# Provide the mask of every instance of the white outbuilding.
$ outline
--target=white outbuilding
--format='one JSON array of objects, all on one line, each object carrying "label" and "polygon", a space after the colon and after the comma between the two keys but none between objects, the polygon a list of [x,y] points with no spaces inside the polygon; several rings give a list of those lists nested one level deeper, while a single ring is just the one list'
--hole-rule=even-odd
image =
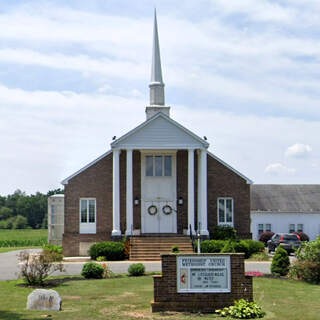
[{"label": "white outbuilding", "polygon": [[258,240],[261,233],[267,231],[271,231],[277,233],[282,233],[303,232],[307,234],[311,240],[315,240],[320,233],[320,185],[273,185],[255,184],[251,186],[251,230],[253,238]]}]

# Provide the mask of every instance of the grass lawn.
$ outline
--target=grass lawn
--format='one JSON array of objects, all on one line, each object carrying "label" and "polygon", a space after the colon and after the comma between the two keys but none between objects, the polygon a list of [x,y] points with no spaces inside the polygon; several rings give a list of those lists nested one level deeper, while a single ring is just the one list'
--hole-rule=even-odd
[{"label": "grass lawn", "polygon": [[[118,279],[92,280],[74,281],[66,282],[53,289],[58,291],[63,300],[63,311],[59,312],[37,311],[26,310],[27,295],[34,289],[15,286],[19,281],[0,281],[0,319],[16,320],[21,319],[44,319],[47,315],[51,315],[50,319],[66,319],[70,320],[95,319],[166,319],[170,320],[181,319],[206,319],[219,318],[214,315],[184,314],[172,313],[165,314],[151,313],[150,302],[153,297],[153,281],[151,276],[136,278],[130,278],[126,277]],[[302,282],[262,278],[254,278],[254,284],[255,300],[267,313],[264,319],[275,319],[279,320],[294,319],[314,320],[319,319],[320,309],[320,286],[306,284]]]},{"label": "grass lawn", "polygon": [[27,247],[0,247],[0,253],[4,253],[12,251],[21,250],[33,248],[43,248],[40,246],[29,246]]},{"label": "grass lawn", "polygon": [[48,229],[22,229],[10,230],[0,229],[0,248],[7,247],[23,247],[38,246],[42,246],[43,244],[47,243],[48,239]]}]

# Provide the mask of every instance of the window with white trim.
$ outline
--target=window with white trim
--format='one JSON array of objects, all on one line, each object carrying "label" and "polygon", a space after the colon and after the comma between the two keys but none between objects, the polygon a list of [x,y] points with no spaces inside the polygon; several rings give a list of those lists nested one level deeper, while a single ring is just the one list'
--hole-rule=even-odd
[{"label": "window with white trim", "polygon": [[234,209],[233,198],[218,198],[218,225],[228,225],[233,226],[233,215]]},{"label": "window with white trim", "polygon": [[289,233],[298,232],[303,232],[303,224],[289,224]]},{"label": "window with white trim", "polygon": [[260,224],[258,224],[258,235],[262,234],[264,232],[269,232],[273,231],[271,229],[271,224],[269,223],[262,224],[264,223]]},{"label": "window with white trim", "polygon": [[146,176],[158,177],[167,176],[172,176],[172,156],[170,155],[147,155],[145,159],[146,165],[145,164],[146,169],[146,173],[145,171]]},{"label": "window with white trim", "polygon": [[289,224],[289,233],[291,233],[295,232],[295,224]]},{"label": "window with white trim", "polygon": [[80,233],[96,233],[96,199],[94,198],[81,198],[80,201]]}]

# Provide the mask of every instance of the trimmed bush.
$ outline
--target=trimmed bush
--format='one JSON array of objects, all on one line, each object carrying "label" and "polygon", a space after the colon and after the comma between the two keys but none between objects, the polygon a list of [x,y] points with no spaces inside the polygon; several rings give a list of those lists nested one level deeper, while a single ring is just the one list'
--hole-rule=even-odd
[{"label": "trimmed bush", "polygon": [[262,242],[250,239],[246,239],[248,240],[242,240],[242,242],[246,243],[246,244],[248,247],[248,257],[249,257],[256,253],[264,251],[264,244]]},{"label": "trimmed bush", "polygon": [[230,239],[228,242],[227,240],[224,246],[221,251],[221,253],[235,253],[235,250],[233,244],[234,246],[234,241],[233,243]]},{"label": "trimmed bush", "polygon": [[273,273],[271,274],[284,276],[288,274],[289,270],[290,262],[287,251],[280,246],[278,246],[278,247],[273,258],[271,266],[271,272]]},{"label": "trimmed bush", "polygon": [[308,235],[303,232],[294,232],[295,235],[296,233],[299,237],[301,241],[305,241],[309,242],[309,240],[310,240]]},{"label": "trimmed bush", "polygon": [[121,242],[114,242],[111,241],[107,242],[103,242],[97,243],[91,246],[89,250],[89,254],[91,258],[92,259],[96,261],[97,257],[101,256],[105,257],[108,261],[123,260],[126,258],[125,251],[125,245]]},{"label": "trimmed bush", "polygon": [[63,260],[62,247],[63,246],[59,246],[50,244],[45,244],[42,249],[44,254],[51,254],[52,258],[56,259],[53,261],[61,261]]},{"label": "trimmed bush", "polygon": [[213,240],[237,240],[237,233],[235,229],[233,227],[229,226],[216,226],[213,230],[213,231],[210,238]]},{"label": "trimmed bush", "polygon": [[221,252],[221,251],[225,245],[225,241],[223,240],[203,240],[205,241],[201,241],[201,252],[204,253],[217,253]]},{"label": "trimmed bush", "polygon": [[259,241],[263,242],[265,247],[267,246],[267,243],[272,237],[275,233],[270,231],[266,231],[266,232],[261,233],[259,239]]},{"label": "trimmed bush", "polygon": [[249,248],[247,242],[244,240],[240,240],[242,241],[234,242],[233,246],[235,251],[235,252],[240,253],[244,253],[245,255],[245,259],[249,258]]},{"label": "trimmed bush", "polygon": [[138,264],[133,264],[129,266],[128,271],[129,275],[132,276],[143,276],[145,273],[145,266],[141,263],[136,263]]},{"label": "trimmed bush", "polygon": [[85,263],[82,270],[81,275],[87,279],[100,279],[102,278],[104,273],[104,269],[100,264],[92,262],[87,262],[89,263]]}]

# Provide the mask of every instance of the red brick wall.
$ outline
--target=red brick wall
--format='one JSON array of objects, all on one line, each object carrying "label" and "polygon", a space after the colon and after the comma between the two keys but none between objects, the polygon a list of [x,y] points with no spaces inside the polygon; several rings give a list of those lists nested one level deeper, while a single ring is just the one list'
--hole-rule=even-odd
[{"label": "red brick wall", "polygon": [[[244,254],[226,254],[230,255],[231,273],[231,293],[178,293],[177,290],[177,264],[176,266],[177,255],[162,255],[162,276],[154,276],[154,300],[151,304],[152,308],[152,312],[175,311],[184,312],[213,312],[217,309],[232,305],[234,301],[243,298],[253,302],[253,296],[252,277],[245,276],[244,269]],[[209,255],[214,256],[214,254]]]},{"label": "red brick wall", "polygon": [[208,175],[207,179],[208,191],[208,228],[210,232],[217,224],[217,197],[232,197],[234,201],[234,227],[237,231],[240,238],[251,238],[250,229],[250,185],[241,177],[213,158],[209,154],[207,158]]},{"label": "red brick wall", "polygon": [[[79,255],[79,243],[83,241],[86,242],[95,242],[110,239],[112,228],[112,153],[110,154],[71,179],[67,185],[65,185],[65,225],[63,239],[63,250],[65,256],[75,256]],[[91,197],[96,198],[97,222],[96,220],[97,234],[79,234],[79,199],[82,197]]]}]

